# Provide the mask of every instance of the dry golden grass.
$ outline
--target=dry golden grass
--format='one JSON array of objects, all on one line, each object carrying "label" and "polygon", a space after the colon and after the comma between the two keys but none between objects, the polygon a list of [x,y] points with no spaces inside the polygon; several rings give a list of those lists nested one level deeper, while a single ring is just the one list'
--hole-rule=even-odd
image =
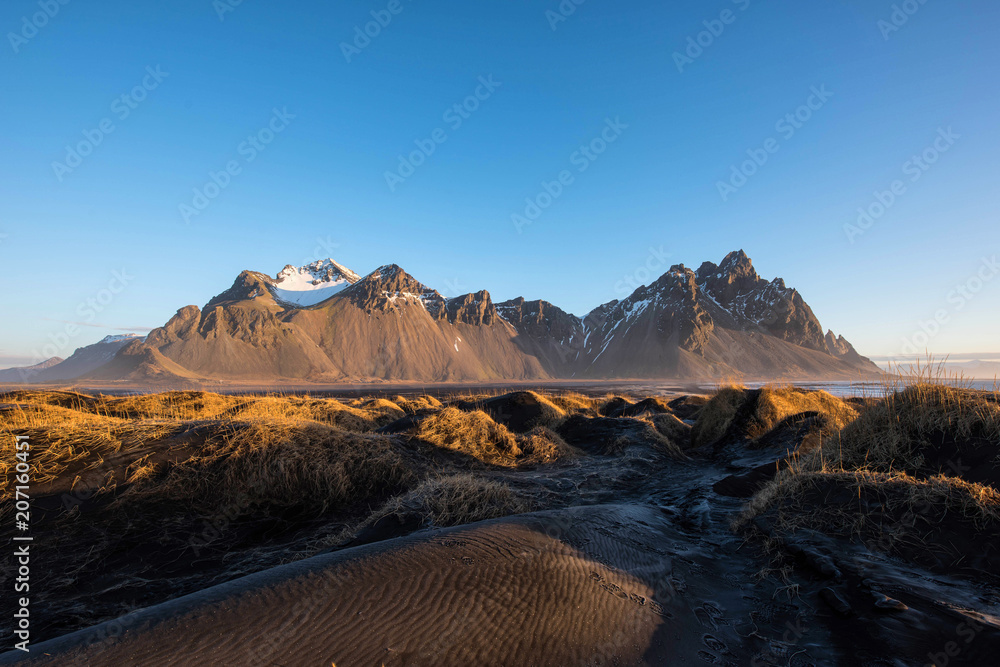
[{"label": "dry golden grass", "polygon": [[77,414],[89,414],[101,417],[133,420],[138,419],[153,419],[179,421],[269,419],[298,419],[316,421],[359,431],[372,430],[404,415],[403,409],[394,402],[384,399],[360,399],[347,405],[335,399],[274,395],[224,395],[199,391],[179,391],[126,397],[88,396],[70,392],[20,391],[6,394],[3,400],[14,403],[25,403],[38,408],[44,407],[63,408]]},{"label": "dry golden grass", "polygon": [[[374,431],[408,413],[428,412],[408,435],[417,441],[468,455],[486,464],[510,468],[543,464],[580,454],[552,430],[572,411],[593,416],[603,400],[572,393],[549,397],[535,392],[521,393],[516,401],[491,403],[491,408],[517,415],[526,406],[537,425],[517,434],[480,410],[458,410],[426,395],[410,399],[362,398],[350,401],[289,395],[223,395],[200,391],[182,391],[126,397],[92,396],[70,392],[22,391],[5,394],[6,409],[0,410],[0,432],[30,437],[34,485],[47,485],[55,493],[77,489],[84,479],[89,492],[114,493],[113,511],[148,503],[177,503],[196,512],[237,505],[247,511],[256,506],[308,508],[318,513],[403,492],[421,482],[435,464],[420,445]],[[686,437],[686,426],[667,414],[640,420],[648,425],[648,439],[657,441],[667,453],[680,454],[673,440]],[[0,473],[8,481],[13,471],[15,438],[4,438],[0,446]],[[13,485],[5,484],[1,498],[7,500]]]},{"label": "dry golden grass", "polygon": [[394,403],[399,407],[407,414],[414,414],[420,410],[435,409],[442,407],[441,401],[434,397],[429,395],[417,396],[409,399],[402,396],[397,396],[393,398]]},{"label": "dry golden grass", "polygon": [[514,430],[525,431],[535,427],[555,428],[567,417],[566,412],[547,397],[537,392],[523,390],[494,396],[484,396],[452,402],[450,406],[465,410],[478,409],[486,413],[497,422],[506,425]]},{"label": "dry golden grass", "polygon": [[[784,541],[803,528],[850,538],[862,538],[887,551],[917,553],[944,553],[950,561],[957,562],[963,558],[963,540],[995,539],[1000,533],[1000,494],[992,487],[967,482],[959,478],[940,476],[918,479],[901,472],[885,473],[865,470],[830,470],[814,471],[786,470],[754,496],[733,523],[734,530],[747,530],[755,518],[766,517],[771,526],[768,541],[773,549],[775,538]],[[941,540],[941,532],[954,532],[954,536]]]},{"label": "dry golden grass", "polygon": [[695,446],[712,445],[725,435],[738,417],[747,421],[744,426],[741,421],[742,435],[752,440],[758,439],[788,417],[807,412],[815,412],[826,417],[827,430],[831,433],[843,428],[858,416],[857,410],[846,402],[823,391],[810,391],[789,387],[767,386],[755,391],[739,386],[727,386],[719,389],[702,409],[693,427],[692,438]]},{"label": "dry golden grass", "polygon": [[593,416],[596,413],[598,401],[581,393],[575,392],[566,392],[549,396],[548,399],[552,404],[564,412],[571,414],[581,414]]},{"label": "dry golden grass", "polygon": [[554,428],[566,418],[567,414],[565,410],[552,401],[547,397],[537,392],[530,391],[526,392],[536,404],[541,413],[534,421],[534,427]]},{"label": "dry golden grass", "polygon": [[415,513],[427,519],[434,525],[442,527],[451,526],[527,512],[534,508],[530,500],[515,494],[507,484],[464,473],[427,479],[407,494],[391,499],[364,522],[369,525],[386,516],[393,515],[402,516],[408,513]]},{"label": "dry golden grass", "polygon": [[940,562],[960,562],[975,540],[994,539],[1000,534],[1000,493],[994,485],[979,484],[957,476],[938,475],[926,460],[958,459],[972,451],[997,465],[1000,461],[1000,394],[996,391],[973,391],[959,378],[948,378],[940,368],[929,373],[925,367],[912,374],[887,378],[882,399],[868,401],[858,417],[844,423],[838,437],[824,439],[822,446],[797,457],[753,497],[733,526],[737,529],[747,529],[757,517],[766,517],[774,538],[783,539],[803,528],[868,539],[918,560],[929,554]]},{"label": "dry golden grass", "polygon": [[438,447],[467,454],[485,463],[507,467],[554,461],[568,451],[568,447],[556,435],[546,428],[537,427],[527,434],[522,435],[514,434],[481,410],[465,411],[450,406],[421,420],[410,433],[413,437]]},{"label": "dry golden grass", "polygon": [[[289,471],[300,465],[303,478],[308,498],[324,496],[311,486],[305,461],[314,454],[317,431],[322,431],[333,445],[325,448],[326,455],[335,452],[351,460],[373,454],[371,447],[359,446],[356,452],[349,446],[337,443],[367,444],[373,439],[349,436],[343,431],[368,432],[403,415],[403,410],[389,400],[377,399],[354,408],[332,399],[267,396],[226,396],[204,392],[177,392],[121,398],[83,395],[69,392],[24,391],[7,394],[4,398],[15,405],[0,412],[0,433],[28,436],[31,443],[32,484],[43,485],[61,480],[63,487],[74,488],[81,477],[111,486],[127,481],[150,497],[158,468],[150,459],[158,449],[169,449],[172,437],[195,428],[208,439],[204,450],[170,473],[174,476],[199,464],[231,456],[233,462],[265,457],[263,452],[280,452]],[[14,438],[3,438],[0,444],[0,474],[7,481],[14,468]],[[347,482],[335,476],[326,497],[339,499]],[[321,467],[330,457],[319,456],[315,474],[324,479],[331,472]],[[275,495],[288,491],[295,496],[295,488],[282,486],[277,477]],[[126,460],[127,468],[114,473],[110,461]],[[0,499],[6,500],[13,487],[5,483]],[[169,484],[159,489],[171,498],[173,493]],[[238,484],[230,491],[239,493]],[[294,444],[304,445],[300,452]]]},{"label": "dry golden grass", "polygon": [[738,411],[745,403],[747,390],[744,386],[732,385],[720,387],[705,406],[700,411],[692,429],[692,442],[694,446],[698,447],[714,443],[725,435]]},{"label": "dry golden grass", "polygon": [[[7,482],[14,471],[15,460],[15,435],[27,436],[31,445],[30,456],[32,484],[42,486],[67,475],[77,478],[102,467],[106,460],[127,451],[140,449],[150,442],[161,440],[177,433],[182,428],[179,424],[160,420],[132,421],[80,412],[46,403],[35,405],[29,404],[0,412],[0,476]],[[0,501],[6,503],[13,493],[13,485],[5,484],[0,494]]]},{"label": "dry golden grass", "polygon": [[138,500],[182,502],[209,510],[221,506],[293,506],[304,507],[317,514],[349,504],[354,500],[401,489],[417,480],[416,470],[391,438],[374,434],[359,434],[316,422],[262,419],[249,422],[230,422],[206,442],[197,454],[171,467],[165,474],[140,477],[117,502],[128,504]]},{"label": "dry golden grass", "polygon": [[646,418],[660,434],[664,436],[672,443],[679,448],[684,449],[690,445],[692,437],[692,427],[671,413],[666,413],[648,416]]},{"label": "dry golden grass", "polygon": [[958,449],[961,443],[978,440],[995,443],[1000,455],[1000,403],[996,394],[937,384],[922,383],[910,386],[889,395],[864,411],[861,416],[842,431],[840,442],[826,442],[822,454],[824,460],[833,461],[846,468],[871,467],[882,470],[902,469],[919,470],[924,466],[926,449],[935,446],[932,439],[940,439]]}]

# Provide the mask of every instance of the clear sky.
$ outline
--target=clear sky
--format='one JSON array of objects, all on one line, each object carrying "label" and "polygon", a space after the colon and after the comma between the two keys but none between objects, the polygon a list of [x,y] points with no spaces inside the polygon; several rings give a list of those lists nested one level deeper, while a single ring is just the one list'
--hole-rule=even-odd
[{"label": "clear sky", "polygon": [[[247,267],[274,275],[285,265],[330,256],[362,274],[392,262],[447,295],[487,288],[496,300],[541,297],[579,315],[680,262],[693,267],[742,247],[765,277],[781,276],[804,295],[822,322],[872,356],[901,354],[905,338],[938,354],[1000,351],[1000,269],[989,262],[1000,253],[998,166],[1000,151],[1000,6],[994,0],[909,0],[896,16],[889,0],[735,0],[656,2],[565,1],[549,0],[278,2],[222,0],[6,0],[0,7],[0,258],[10,285],[4,290],[0,366],[29,362],[55,336],[61,357],[108,334],[158,327],[184,304],[202,305]],[[70,320],[87,324],[62,339]],[[859,207],[877,214],[858,225]]]}]

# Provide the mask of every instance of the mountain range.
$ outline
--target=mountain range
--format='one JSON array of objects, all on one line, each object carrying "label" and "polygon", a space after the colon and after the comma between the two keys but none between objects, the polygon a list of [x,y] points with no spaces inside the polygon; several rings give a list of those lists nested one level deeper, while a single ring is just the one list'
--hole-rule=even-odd
[{"label": "mountain range", "polygon": [[517,381],[555,379],[710,379],[730,377],[805,379],[857,379],[880,371],[841,336],[826,332],[801,295],[778,278],[768,281],[758,275],[744,251],[730,252],[719,265],[706,261],[696,271],[679,264],[626,298],[605,303],[579,318],[546,301],[519,298],[495,304],[486,290],[447,299],[394,264],[384,266],[363,277],[328,258],[302,267],[287,266],[275,276],[244,270],[230,287],[200,308],[190,305],[180,309],[166,324],[143,337],[110,337],[46,368],[5,370],[4,382],[40,382],[77,379],[135,383],[221,381],[377,382],[382,381],[449,382]]}]

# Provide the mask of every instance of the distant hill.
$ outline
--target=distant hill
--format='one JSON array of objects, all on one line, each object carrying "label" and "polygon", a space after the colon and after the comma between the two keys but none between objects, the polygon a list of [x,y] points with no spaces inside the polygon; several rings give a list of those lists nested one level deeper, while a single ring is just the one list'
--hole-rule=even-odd
[{"label": "distant hill", "polygon": [[[52,382],[73,380],[91,372],[111,362],[119,351],[128,344],[137,340],[141,341],[143,337],[136,334],[125,334],[121,335],[111,335],[94,344],[76,349],[70,357],[64,360],[56,358],[57,364],[51,359],[33,368],[48,364],[44,368],[40,368],[25,379],[8,378],[7,374],[0,377],[0,381],[13,382]],[[18,372],[22,369],[10,369],[1,373],[6,374],[10,371]]]},{"label": "distant hill", "polygon": [[29,382],[41,372],[64,361],[59,357],[53,357],[35,365],[23,367],[17,367],[0,370],[0,382],[16,383]]}]

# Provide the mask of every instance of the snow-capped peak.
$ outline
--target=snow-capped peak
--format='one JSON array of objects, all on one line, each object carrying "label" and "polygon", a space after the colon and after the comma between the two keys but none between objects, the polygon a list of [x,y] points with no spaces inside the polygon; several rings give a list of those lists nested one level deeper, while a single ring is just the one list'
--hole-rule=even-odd
[{"label": "snow-capped peak", "polygon": [[126,334],[108,335],[99,342],[102,344],[114,343],[136,339],[143,339],[146,337],[139,334],[133,333]]},{"label": "snow-capped peak", "polygon": [[272,289],[276,298],[282,301],[300,306],[312,306],[324,301],[360,280],[360,276],[332,259],[325,259],[316,261],[298,268],[288,264],[276,277]]}]

